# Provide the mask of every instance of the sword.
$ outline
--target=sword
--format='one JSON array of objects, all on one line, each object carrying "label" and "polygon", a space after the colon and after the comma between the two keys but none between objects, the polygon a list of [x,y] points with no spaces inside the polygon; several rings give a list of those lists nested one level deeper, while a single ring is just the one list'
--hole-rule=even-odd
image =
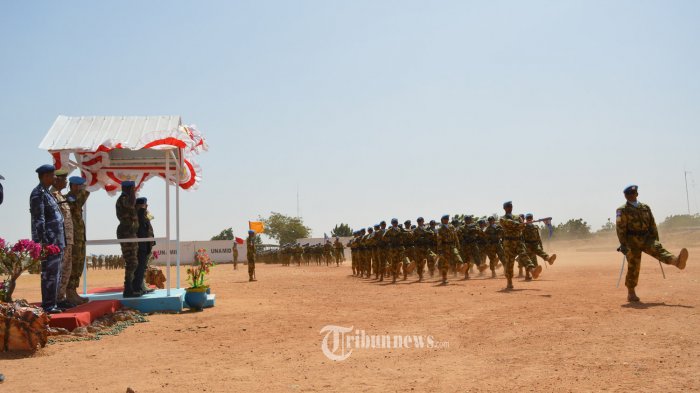
[{"label": "sword", "polygon": [[622,265],[621,268],[619,277],[617,283],[616,288],[619,288],[619,285],[623,274],[625,262],[626,262],[626,255],[623,255]]},{"label": "sword", "polygon": [[659,261],[659,265],[661,269],[662,273],[664,279],[666,279],[665,273],[662,265],[661,261]]}]

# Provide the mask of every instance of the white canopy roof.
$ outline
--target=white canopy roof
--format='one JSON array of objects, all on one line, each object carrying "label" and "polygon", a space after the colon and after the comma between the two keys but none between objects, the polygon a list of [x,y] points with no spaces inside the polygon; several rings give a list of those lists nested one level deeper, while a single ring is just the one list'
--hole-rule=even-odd
[{"label": "white canopy roof", "polygon": [[118,141],[123,148],[135,148],[144,135],[156,132],[176,132],[181,124],[181,116],[90,116],[72,117],[60,115],[56,120],[38,147],[50,151],[71,150],[96,151],[101,144],[108,140]]}]

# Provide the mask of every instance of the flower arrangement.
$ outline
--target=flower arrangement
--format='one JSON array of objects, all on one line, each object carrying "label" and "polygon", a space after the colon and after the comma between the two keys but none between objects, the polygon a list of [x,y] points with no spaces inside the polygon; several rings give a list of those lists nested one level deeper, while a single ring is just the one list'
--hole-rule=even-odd
[{"label": "flower arrangement", "polygon": [[16,285],[16,281],[24,271],[38,265],[40,261],[49,256],[59,254],[61,251],[59,247],[51,244],[44,247],[40,244],[24,238],[13,245],[8,245],[4,239],[0,238],[0,272],[6,277],[0,284],[0,300],[8,302],[12,301],[12,295]]},{"label": "flower arrangement", "polygon": [[210,269],[215,264],[211,261],[210,257],[204,248],[199,248],[195,254],[195,260],[191,268],[187,269],[189,288],[206,288],[207,286],[205,282],[206,275],[210,273]]}]

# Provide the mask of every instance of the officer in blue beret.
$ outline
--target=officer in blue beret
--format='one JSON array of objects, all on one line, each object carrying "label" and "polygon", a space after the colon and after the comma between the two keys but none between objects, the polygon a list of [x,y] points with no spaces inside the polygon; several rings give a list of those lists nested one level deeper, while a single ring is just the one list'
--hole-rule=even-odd
[{"label": "officer in blue beret", "polygon": [[53,185],[55,168],[53,165],[47,164],[35,169],[39,179],[39,184],[32,191],[30,195],[30,207],[32,240],[45,246],[50,245],[58,246],[61,252],[55,255],[47,256],[41,263],[41,280],[42,306],[47,313],[53,314],[63,312],[57,305],[61,264],[66,243],[64,228],[64,220],[57,201],[51,193],[49,188]]},{"label": "officer in blue beret", "polygon": [[[135,191],[135,183],[132,181],[123,181],[121,185],[123,190],[116,203],[116,214],[119,221],[119,225],[117,229],[117,239],[136,239],[139,226],[139,222],[135,204],[136,200]],[[136,269],[138,265],[138,245],[134,242],[125,242],[120,244],[121,249],[124,260],[125,273],[123,297],[128,298],[135,297],[139,297],[143,295],[140,286],[134,288],[134,278]]]},{"label": "officer in blue beret", "polygon": [[[144,294],[153,292],[154,290],[146,285],[144,281],[145,273],[147,271],[149,259],[152,253],[152,248],[156,245],[155,241],[138,242],[137,259],[138,263],[134,273],[132,288],[139,290]],[[154,231],[151,222],[151,218],[148,209],[147,197],[140,197],[135,199],[135,206],[138,218],[138,224],[137,237],[142,238],[154,238]]]},{"label": "officer in blue beret", "polygon": [[650,207],[638,201],[638,185],[629,185],[622,190],[627,202],[616,210],[616,231],[620,245],[618,250],[626,256],[628,266],[625,284],[628,289],[628,302],[640,302],[635,290],[638,283],[641,261],[641,256],[643,252],[666,264],[675,266],[681,270],[685,268],[689,254],[687,248],[682,248],[678,256],[672,254],[660,243],[658,230]]}]

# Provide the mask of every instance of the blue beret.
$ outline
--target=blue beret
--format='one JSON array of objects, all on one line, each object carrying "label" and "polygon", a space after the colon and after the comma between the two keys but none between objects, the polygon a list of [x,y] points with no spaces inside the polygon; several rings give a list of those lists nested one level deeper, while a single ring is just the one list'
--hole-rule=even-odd
[{"label": "blue beret", "polygon": [[449,220],[449,216],[450,217],[447,213],[445,216],[444,214],[441,218],[441,220]]},{"label": "blue beret", "polygon": [[86,181],[87,180],[79,176],[73,176],[69,178],[69,182],[70,184],[81,185],[85,184]]},{"label": "blue beret", "polygon": [[638,186],[636,185],[630,185],[626,187],[623,192],[626,194],[631,193],[637,192]]},{"label": "blue beret", "polygon": [[533,214],[532,213],[528,213],[524,216],[527,218],[533,218]]},{"label": "blue beret", "polygon": [[503,206],[504,208],[508,206],[512,206],[512,201],[507,201],[503,203]]},{"label": "blue beret", "polygon": [[386,225],[386,222],[385,221],[381,221],[380,224],[381,225]]},{"label": "blue beret", "polygon": [[382,227],[378,224],[375,224],[374,227],[374,229],[379,229]]},{"label": "blue beret", "polygon": [[55,168],[54,165],[49,164],[46,164],[42,165],[36,169],[36,173],[41,174],[39,175],[51,172],[55,172]]},{"label": "blue beret", "polygon": [[392,224],[396,223],[397,225],[398,223],[398,219],[396,218],[392,218],[391,221]]},{"label": "blue beret", "polygon": [[134,187],[136,182],[127,180],[128,181],[123,181],[121,184],[122,188]]},{"label": "blue beret", "polygon": [[145,197],[140,197],[135,199],[135,204],[139,205],[142,204],[146,204],[147,202],[147,198]]},{"label": "blue beret", "polygon": [[423,222],[424,220],[424,218],[422,217],[418,217],[416,221],[419,222]]},{"label": "blue beret", "polygon": [[490,216],[486,219],[489,221],[495,221],[495,217],[494,216]]},{"label": "blue beret", "polygon": [[251,235],[255,234],[255,231],[251,230],[250,231],[249,229],[248,234]]}]

